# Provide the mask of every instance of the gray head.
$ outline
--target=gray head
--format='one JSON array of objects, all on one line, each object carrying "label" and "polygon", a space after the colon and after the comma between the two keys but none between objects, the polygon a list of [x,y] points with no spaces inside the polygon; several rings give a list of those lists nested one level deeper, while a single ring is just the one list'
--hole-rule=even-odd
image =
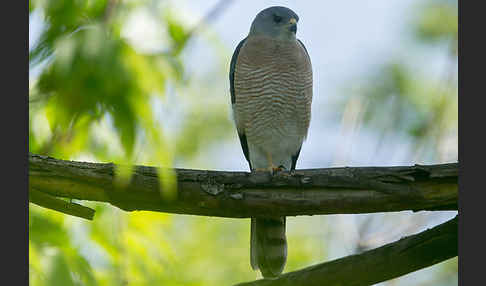
[{"label": "gray head", "polygon": [[251,27],[250,31],[250,35],[263,35],[282,40],[289,39],[296,39],[297,23],[300,20],[297,14],[288,8],[280,6],[274,6],[263,10],[259,12],[253,21]]}]

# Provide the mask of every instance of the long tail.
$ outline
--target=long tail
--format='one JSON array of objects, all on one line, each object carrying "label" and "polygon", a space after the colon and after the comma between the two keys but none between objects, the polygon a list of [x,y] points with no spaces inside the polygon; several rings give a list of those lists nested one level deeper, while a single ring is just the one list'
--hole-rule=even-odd
[{"label": "long tail", "polygon": [[285,233],[286,217],[277,217],[273,218],[251,218],[251,239],[250,250],[251,266],[255,270],[259,268],[264,278],[272,278],[278,276],[283,270],[286,262],[287,252],[287,245]]}]

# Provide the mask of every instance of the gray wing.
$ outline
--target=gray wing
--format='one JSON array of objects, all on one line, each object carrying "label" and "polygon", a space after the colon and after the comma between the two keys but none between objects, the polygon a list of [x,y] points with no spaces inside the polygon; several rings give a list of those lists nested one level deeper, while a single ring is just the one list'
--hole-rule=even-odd
[{"label": "gray wing", "polygon": [[[232,105],[236,103],[235,91],[234,86],[234,76],[236,64],[239,52],[242,46],[246,40],[246,38],[244,38],[237,46],[232,56],[230,64],[230,68],[229,77],[230,85],[231,101]],[[241,132],[238,132],[238,134],[243,152],[245,157],[248,162],[251,171],[252,169],[251,164],[249,156],[249,150],[247,141],[246,136],[247,135]]]},{"label": "gray wing", "polygon": [[309,57],[310,58],[308,54],[307,50],[304,44],[298,39],[297,38],[298,41],[302,46],[308,58]]}]

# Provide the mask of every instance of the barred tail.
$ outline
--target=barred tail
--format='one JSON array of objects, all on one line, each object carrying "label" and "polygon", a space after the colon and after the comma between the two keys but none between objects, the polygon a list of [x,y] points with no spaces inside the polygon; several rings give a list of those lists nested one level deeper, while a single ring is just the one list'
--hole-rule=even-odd
[{"label": "barred tail", "polygon": [[283,270],[286,262],[287,252],[287,245],[285,231],[286,217],[278,217],[274,218],[251,218],[251,240],[250,248],[251,266],[255,270],[259,268],[264,278],[270,278],[278,276]]}]

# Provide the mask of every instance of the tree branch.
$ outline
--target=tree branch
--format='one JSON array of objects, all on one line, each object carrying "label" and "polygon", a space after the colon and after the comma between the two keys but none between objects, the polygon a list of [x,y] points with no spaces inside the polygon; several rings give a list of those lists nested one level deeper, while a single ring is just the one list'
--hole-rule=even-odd
[{"label": "tree branch", "polygon": [[34,189],[30,189],[29,194],[29,201],[40,206],[51,209],[70,215],[82,218],[89,220],[92,220],[94,216],[95,210],[75,203],[65,201]]},{"label": "tree branch", "polygon": [[458,255],[457,215],[455,218],[431,229],[372,250],[366,251],[361,254],[348,256],[343,258],[305,268],[301,270],[284,274],[273,280],[264,279],[251,282],[238,284],[237,286],[270,286],[274,285],[285,286],[290,285],[325,286],[336,286],[345,285],[349,286],[370,285],[398,277],[449,259]]},{"label": "tree branch", "polygon": [[110,203],[126,211],[144,210],[183,214],[241,218],[274,215],[288,216],[324,214],[363,213],[411,210],[457,210],[458,189],[457,185],[458,171],[458,163],[424,166],[335,168],[298,170],[293,174],[282,172],[272,176],[265,173],[232,172],[177,169],[177,194],[175,200],[167,201],[162,194],[168,190],[159,189],[158,168],[142,166],[135,166],[130,182],[125,187],[115,183],[114,164],[65,161],[29,153],[29,187],[53,196]]}]

